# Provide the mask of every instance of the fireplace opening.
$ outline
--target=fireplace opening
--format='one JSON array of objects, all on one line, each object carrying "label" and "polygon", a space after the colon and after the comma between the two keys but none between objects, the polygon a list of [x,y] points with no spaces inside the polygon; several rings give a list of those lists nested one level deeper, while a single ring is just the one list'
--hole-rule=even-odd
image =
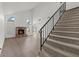
[{"label": "fireplace opening", "polygon": [[18,32],[19,35],[23,35],[24,33],[24,29],[19,29]]},{"label": "fireplace opening", "polygon": [[26,27],[16,27],[16,37],[21,37],[19,36],[23,37],[21,36],[26,36]]}]

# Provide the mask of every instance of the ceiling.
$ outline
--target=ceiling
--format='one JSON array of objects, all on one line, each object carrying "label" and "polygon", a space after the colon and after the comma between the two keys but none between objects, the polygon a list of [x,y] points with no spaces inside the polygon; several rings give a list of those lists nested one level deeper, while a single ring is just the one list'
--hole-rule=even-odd
[{"label": "ceiling", "polygon": [[26,10],[26,11],[36,7],[36,6],[40,4],[40,2],[4,2],[2,3],[3,5],[3,9],[5,14],[9,14],[14,13],[21,11]]}]

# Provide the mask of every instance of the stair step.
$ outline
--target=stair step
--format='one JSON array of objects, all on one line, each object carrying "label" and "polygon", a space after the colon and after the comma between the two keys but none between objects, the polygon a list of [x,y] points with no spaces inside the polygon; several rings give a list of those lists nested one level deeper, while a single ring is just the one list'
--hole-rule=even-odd
[{"label": "stair step", "polygon": [[63,25],[68,26],[71,25],[69,26],[74,25],[79,25],[79,23],[70,23],[66,24],[55,24],[58,25]]},{"label": "stair step", "polygon": [[68,39],[75,40],[79,41],[79,38],[72,37],[64,36],[63,36],[51,34],[49,35],[52,36],[64,38]]},{"label": "stair step", "polygon": [[[48,56],[48,57],[54,57],[55,56],[55,54],[50,54],[51,52],[49,49],[47,49],[47,47],[45,47],[45,45],[43,46],[43,49],[45,52],[44,54],[45,54],[45,56]],[[54,51],[52,51],[53,53],[56,53]],[[45,53],[46,53],[46,54]]]},{"label": "stair step", "polygon": [[[57,57],[55,56],[60,57],[67,57],[65,56],[69,57],[73,56],[77,56],[77,55],[67,52],[58,48],[54,46],[48,45],[50,44],[46,44],[44,45],[48,50],[49,52],[50,50],[50,55],[56,55],[54,56]],[[54,51],[56,52],[53,52]],[[52,54],[52,53],[53,53],[54,54]]]},{"label": "stair step", "polygon": [[57,32],[59,31],[55,32],[50,33],[52,34],[64,36],[73,37],[79,38],[79,32],[71,32],[67,31],[69,32],[65,31]]},{"label": "stair step", "polygon": [[57,23],[62,23],[73,22],[79,22],[79,19],[73,19],[71,20],[72,19],[65,21],[60,21]]},{"label": "stair step", "polygon": [[62,18],[72,17],[77,16],[79,16],[79,13],[71,14],[67,14],[67,13],[63,15]]},{"label": "stair step", "polygon": [[79,19],[78,21],[68,22],[59,22],[56,24],[79,24]]},{"label": "stair step", "polygon": [[76,23],[77,22],[73,23],[58,23],[55,25],[75,25],[79,24],[78,22]]},{"label": "stair step", "polygon": [[62,18],[60,19],[64,21],[65,20],[77,19],[79,19],[79,16],[74,16],[76,17],[72,17]]},{"label": "stair step", "polygon": [[[54,39],[49,39],[47,40],[47,44],[48,44],[52,46],[56,47],[61,50],[64,51],[68,52],[72,54],[74,54],[78,56],[79,56],[79,51],[78,53],[79,49],[79,45],[72,44],[63,42],[57,41]],[[73,57],[74,57],[74,56],[73,55]]]},{"label": "stair step", "polygon": [[79,24],[56,24],[55,28],[56,27],[79,27]]},{"label": "stair step", "polygon": [[79,32],[79,27],[55,27],[55,29],[53,30],[58,31],[70,31]]},{"label": "stair step", "polygon": [[66,33],[78,34],[79,34],[79,32],[75,32],[67,31],[51,31],[54,33],[55,32]]},{"label": "stair step", "polygon": [[48,39],[48,41],[51,41],[53,43],[54,42],[58,44],[70,47],[74,48],[79,50],[79,45],[72,44],[59,41],[57,41],[54,39]]},{"label": "stair step", "polygon": [[52,33],[49,37],[50,39],[54,39],[58,41],[69,43],[77,45],[79,45],[79,38],[75,38],[66,36],[57,35],[53,34],[52,36]]},{"label": "stair step", "polygon": [[46,57],[50,57],[50,55],[43,49],[42,48],[43,55]]},{"label": "stair step", "polygon": [[50,56],[43,48],[40,55],[40,57],[50,57]]},{"label": "stair step", "polygon": [[59,22],[63,22],[74,21],[79,20],[79,18],[77,18],[65,19],[61,17],[59,21]]},{"label": "stair step", "polygon": [[66,14],[75,14],[79,13],[79,8],[75,9],[67,11],[66,10]]},{"label": "stair step", "polygon": [[69,17],[67,16],[71,17],[77,15],[79,15],[79,10],[75,11],[65,11],[65,12],[63,16],[67,17],[65,16]]},{"label": "stair step", "polygon": [[71,28],[74,29],[72,28],[79,29],[79,27],[53,27],[56,28],[68,28],[66,29],[70,28],[69,29]]},{"label": "stair step", "polygon": [[61,52],[59,51],[62,51],[54,47],[47,44],[43,44],[45,45],[43,47],[46,52],[52,57],[63,57],[61,56],[66,57],[66,55],[65,55]]}]

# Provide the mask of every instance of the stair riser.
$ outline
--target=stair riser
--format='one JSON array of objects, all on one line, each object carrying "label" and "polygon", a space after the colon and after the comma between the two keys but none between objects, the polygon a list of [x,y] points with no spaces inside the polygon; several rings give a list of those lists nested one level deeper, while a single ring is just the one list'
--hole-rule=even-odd
[{"label": "stair riser", "polygon": [[69,43],[77,45],[79,45],[79,41],[74,39],[75,40],[64,38],[59,37],[51,36],[48,38],[52,39],[62,42]]},{"label": "stair riser", "polygon": [[79,32],[79,28],[55,28],[55,31],[70,31]]},{"label": "stair riser", "polygon": [[79,17],[75,18],[67,19],[62,18],[64,19],[61,18],[59,21],[60,22],[68,22],[79,21]]},{"label": "stair riser", "polygon": [[79,19],[75,19],[73,20],[62,21],[57,22],[59,23],[68,23],[79,22]]},{"label": "stair riser", "polygon": [[74,13],[76,14],[65,14],[61,17],[63,18],[65,18],[74,17],[79,16],[79,13]]},{"label": "stair riser", "polygon": [[54,27],[79,27],[79,24],[72,24],[68,25],[64,24],[66,25],[57,25]]},{"label": "stair riser", "polygon": [[43,49],[49,54],[50,54],[51,57],[63,57],[61,56],[65,57],[67,57],[53,50],[49,49],[49,48],[44,46]]},{"label": "stair riser", "polygon": [[39,54],[40,57],[49,57],[48,54],[49,53],[44,52],[44,49],[42,49],[42,50]]},{"label": "stair riser", "polygon": [[79,21],[72,21],[70,22],[59,22],[56,24],[79,24]]},{"label": "stair riser", "polygon": [[79,8],[75,9],[74,9],[66,11],[65,12],[64,14],[66,15],[71,14],[75,14],[79,13]]},{"label": "stair riser", "polygon": [[[63,50],[69,52],[74,53],[78,55],[79,55],[79,51],[78,53],[79,49],[77,49],[70,47],[62,45],[49,41],[47,43],[50,45],[55,47],[58,48],[63,51]],[[74,57],[74,56],[73,55],[73,57]]]},{"label": "stair riser", "polygon": [[74,14],[79,13],[79,7],[78,9],[74,9],[69,11],[66,11],[66,14]]},{"label": "stair riser", "polygon": [[55,32],[51,34],[53,34],[58,35],[71,37],[75,37],[79,38],[79,34],[75,33],[65,33],[59,32]]},{"label": "stair riser", "polygon": [[73,23],[69,23],[65,24],[67,23],[62,23],[58,24],[58,23],[55,25],[68,25],[66,26],[71,25],[75,25],[79,24],[78,22],[76,23],[77,22]]},{"label": "stair riser", "polygon": [[75,13],[64,13],[63,17],[68,17],[71,16],[69,17],[74,16],[78,16],[79,14],[79,12]]},{"label": "stair riser", "polygon": [[75,22],[73,23],[59,23],[61,24],[57,23],[56,25],[68,25],[66,26],[71,25],[75,25],[79,24],[77,21],[77,23]]},{"label": "stair riser", "polygon": [[64,21],[75,19],[79,19],[79,16],[74,16],[76,17],[72,17],[62,18],[60,19]]}]

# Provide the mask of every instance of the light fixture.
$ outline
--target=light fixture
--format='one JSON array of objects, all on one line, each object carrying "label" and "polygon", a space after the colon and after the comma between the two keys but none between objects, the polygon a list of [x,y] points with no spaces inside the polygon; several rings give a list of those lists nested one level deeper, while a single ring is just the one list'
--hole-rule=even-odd
[{"label": "light fixture", "polygon": [[31,25],[31,23],[29,19],[26,20],[27,24]]}]

